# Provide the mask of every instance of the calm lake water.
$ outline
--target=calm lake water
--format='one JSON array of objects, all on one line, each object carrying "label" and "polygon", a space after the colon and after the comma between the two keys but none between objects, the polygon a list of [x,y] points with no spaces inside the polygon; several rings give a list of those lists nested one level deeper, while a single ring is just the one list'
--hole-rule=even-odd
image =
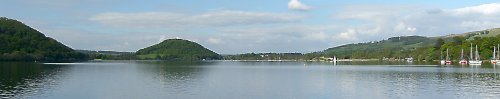
[{"label": "calm lake water", "polygon": [[332,63],[284,62],[178,62],[154,61],[94,61],[90,62],[67,64],[15,63],[0,63],[0,98],[64,99],[199,99],[289,99],[356,98],[371,99],[404,98],[417,99],[440,98],[444,99],[457,98],[467,99],[500,98],[500,67],[488,65],[478,66],[445,66],[422,64],[386,63],[382,62],[368,63],[340,63],[336,65]]}]

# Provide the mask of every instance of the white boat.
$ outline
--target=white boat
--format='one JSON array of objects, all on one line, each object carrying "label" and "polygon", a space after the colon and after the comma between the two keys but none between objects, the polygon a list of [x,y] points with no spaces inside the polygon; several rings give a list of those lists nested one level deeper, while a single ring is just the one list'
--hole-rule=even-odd
[{"label": "white boat", "polygon": [[465,60],[461,60],[459,63],[463,65],[469,64],[468,63],[468,61],[464,59]]},{"label": "white boat", "polygon": [[448,50],[447,48],[446,53],[446,57],[445,64],[447,65],[451,65],[452,63],[452,62],[449,57]]},{"label": "white boat", "polygon": [[441,60],[440,63],[441,65],[445,65],[446,63],[446,61],[445,60]]},{"label": "white boat", "polygon": [[332,60],[335,65],[337,63],[337,59],[335,55]]},{"label": "white boat", "polygon": [[[493,64],[496,64],[500,62],[500,60],[498,59],[500,56],[497,56],[497,52],[498,53],[500,54],[500,52],[497,51],[497,47],[497,46],[495,46],[492,54],[492,59],[489,61]],[[499,48],[498,49],[499,51],[500,49],[500,48]],[[498,47],[500,47],[500,44],[499,46]]]},{"label": "white boat", "polygon": [[463,65],[468,64],[468,62],[464,57],[464,51],[462,47],[461,53],[460,62],[459,63]]},{"label": "white boat", "polygon": [[[480,61],[480,57],[477,46],[476,44],[476,48],[474,57],[472,57],[471,58],[471,60],[469,62],[470,65],[481,65],[482,63],[481,59]],[[471,55],[472,56],[472,43],[471,45]]]},{"label": "white boat", "polygon": [[482,63],[482,61],[478,60],[480,61],[470,61],[469,64],[472,65],[481,65]]},{"label": "white boat", "polygon": [[448,54],[448,49],[446,49],[446,56],[445,60],[441,60],[441,65],[451,65],[452,61],[451,63],[450,56]]},{"label": "white boat", "polygon": [[440,63],[441,65],[445,65],[446,63],[445,59],[444,61],[443,58],[442,51],[440,51]]},{"label": "white boat", "polygon": [[484,62],[482,61],[478,60],[480,61],[469,61],[469,64],[472,65],[480,65]]},{"label": "white boat", "polygon": [[413,62],[413,58],[411,57],[407,58],[406,57],[407,62],[410,62],[408,63]]}]

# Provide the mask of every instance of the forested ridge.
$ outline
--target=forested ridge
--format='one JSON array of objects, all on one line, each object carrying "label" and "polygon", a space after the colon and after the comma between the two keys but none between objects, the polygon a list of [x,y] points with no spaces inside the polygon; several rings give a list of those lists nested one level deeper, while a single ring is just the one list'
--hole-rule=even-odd
[{"label": "forested ridge", "polygon": [[223,58],[218,54],[202,46],[201,45],[191,41],[180,39],[167,39],[169,40],[165,40],[158,44],[148,47],[147,47],[136,52],[136,55],[137,53],[139,59],[148,59],[167,60],[204,60],[202,59],[215,60]]},{"label": "forested ridge", "polygon": [[479,49],[479,53],[481,54],[481,59],[489,59],[492,57],[493,47],[500,44],[500,29],[496,28],[497,29],[490,29],[479,31],[470,32],[459,34],[455,34],[443,36],[435,37],[413,36],[406,36],[392,37],[385,40],[354,44],[349,44],[330,48],[326,50],[307,54],[306,55],[308,59],[311,59],[319,57],[331,57],[335,56],[340,58],[349,59],[395,59],[411,57],[415,58],[417,60],[439,60],[448,48],[450,55],[452,59],[457,60],[460,58],[462,48],[464,50],[465,58],[469,57],[470,45],[478,45]]},{"label": "forested ridge", "polygon": [[43,34],[19,21],[2,17],[0,17],[0,61],[72,61],[87,60],[87,55],[77,52],[61,43],[49,37],[47,37]]}]

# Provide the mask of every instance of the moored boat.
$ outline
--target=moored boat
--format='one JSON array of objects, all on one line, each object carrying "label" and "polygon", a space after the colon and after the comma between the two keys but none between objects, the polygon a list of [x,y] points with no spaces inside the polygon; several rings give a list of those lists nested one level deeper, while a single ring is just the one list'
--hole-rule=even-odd
[{"label": "moored boat", "polygon": [[463,65],[469,64],[468,63],[468,61],[466,60],[461,60],[459,63]]},{"label": "moored boat", "polygon": [[451,65],[452,64],[452,60],[451,62],[448,52],[448,48],[446,51],[446,57],[445,64],[447,65]]},{"label": "moored boat", "polygon": [[446,61],[445,60],[441,60],[440,63],[441,65],[445,65],[446,63]]},{"label": "moored boat", "polygon": [[498,59],[500,56],[500,55],[497,54],[498,52],[500,54],[500,52],[496,51],[499,50],[500,50],[500,48],[497,49],[497,47],[500,47],[500,45],[498,46],[494,46],[493,52],[492,55],[492,59],[489,61],[493,64],[496,64],[500,62],[500,60]]},{"label": "moored boat", "polygon": [[459,63],[463,65],[468,64],[468,62],[464,57],[464,51],[462,48],[461,52],[461,56],[460,61]]},{"label": "moored boat", "polygon": [[[476,47],[474,48],[476,48],[474,57],[471,57],[471,60],[469,62],[470,65],[481,65],[482,63],[481,59],[480,61],[480,56],[478,51],[477,44]],[[471,56],[472,54],[472,43],[471,45]]]},{"label": "moored boat", "polygon": [[413,57],[408,57],[410,58],[405,58],[408,63],[414,62],[413,61]]},{"label": "moored boat", "polygon": [[335,65],[337,63],[337,59],[335,55],[332,60]]}]

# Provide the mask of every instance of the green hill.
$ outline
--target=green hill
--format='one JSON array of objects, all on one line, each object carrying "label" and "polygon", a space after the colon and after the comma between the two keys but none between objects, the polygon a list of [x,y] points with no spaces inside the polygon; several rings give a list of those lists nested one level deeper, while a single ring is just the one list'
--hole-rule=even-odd
[{"label": "green hill", "polygon": [[386,40],[371,42],[344,45],[330,48],[323,51],[306,54],[310,59],[313,58],[322,57],[320,56],[331,57],[336,56],[340,58],[370,59],[393,58],[398,58],[413,57],[423,61],[425,59],[430,60],[440,59],[440,53],[449,48],[451,56],[455,58],[459,56],[462,48],[467,53],[471,43],[474,44],[478,44],[480,48],[480,52],[486,54],[481,56],[484,59],[488,59],[488,57],[491,57],[491,51],[496,44],[500,43],[500,28],[496,28],[494,29],[490,29],[459,34],[455,34],[444,36],[434,37],[412,36],[407,36],[393,37]]},{"label": "green hill", "polygon": [[54,62],[63,61],[72,61],[85,60],[87,55],[79,53],[57,41],[51,38],[46,36],[38,31],[26,25],[19,21],[2,17],[0,17],[0,61],[47,61]]},{"label": "green hill", "polygon": [[136,53],[140,59],[148,59],[169,60],[201,60],[206,59],[210,60],[215,59],[221,59],[222,57],[218,54],[204,47],[199,44],[187,40],[179,39],[169,39],[160,43],[140,50],[136,52]]},{"label": "green hill", "polygon": [[401,55],[404,51],[408,50],[412,50],[421,47],[426,46],[430,46],[434,44],[436,40],[431,38],[419,36],[403,36],[399,37],[393,37],[386,40],[379,41],[354,44],[349,44],[336,47],[330,48],[320,53],[326,54],[330,56],[335,56],[343,58],[360,58],[364,59],[373,58],[381,58],[378,56],[393,57],[397,57]]}]

